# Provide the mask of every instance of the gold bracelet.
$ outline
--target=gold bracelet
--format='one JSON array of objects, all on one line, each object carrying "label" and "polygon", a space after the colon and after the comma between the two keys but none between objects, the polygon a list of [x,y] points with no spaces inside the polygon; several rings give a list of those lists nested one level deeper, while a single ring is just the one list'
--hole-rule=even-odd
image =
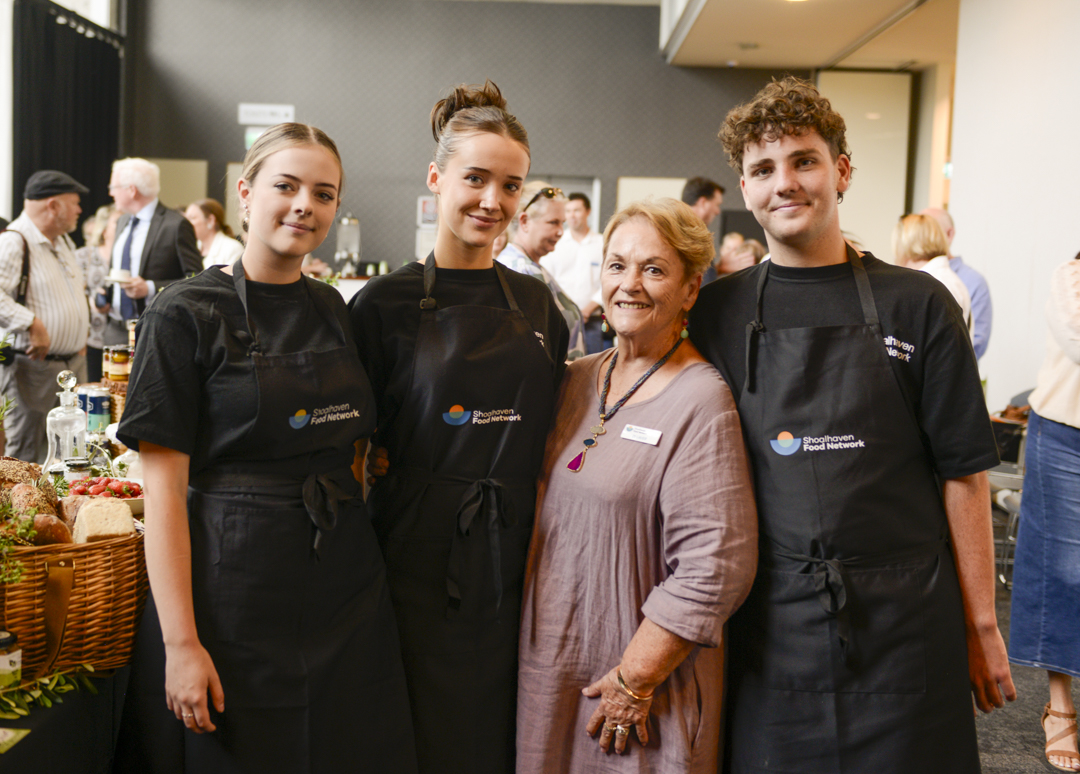
[{"label": "gold bracelet", "polygon": [[617,668],[617,678],[619,686],[623,692],[636,701],[644,701],[652,698],[652,693],[645,695],[639,695],[630,689],[621,672],[621,668]]}]

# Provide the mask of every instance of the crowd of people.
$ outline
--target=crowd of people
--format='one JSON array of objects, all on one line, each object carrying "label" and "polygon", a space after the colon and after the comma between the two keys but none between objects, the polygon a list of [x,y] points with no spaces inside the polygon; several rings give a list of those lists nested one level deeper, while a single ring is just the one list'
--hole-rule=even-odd
[{"label": "crowd of people", "polygon": [[[843,119],[811,84],[789,76],[726,115],[719,138],[768,244],[727,234],[717,255],[712,231],[725,190],[704,177],[689,180],[681,199],[649,199],[621,208],[598,235],[589,226],[590,200],[529,177],[529,136],[495,84],[456,87],[430,114],[435,149],[425,179],[439,209],[435,246],[427,257],[369,281],[351,301],[302,272],[304,260],[329,234],[346,186],[335,142],[313,126],[272,126],[248,150],[238,188],[246,244],[231,239],[218,201],[195,201],[182,216],[157,202],[157,169],[137,158],[115,163],[110,189],[117,207],[99,211],[82,252],[69,241],[86,188],[60,172],[38,173],[27,183],[26,212],[11,226],[30,243],[30,284],[21,286],[18,236],[0,236],[0,321],[13,337],[15,363],[3,367],[4,392],[21,396],[68,366],[82,375],[91,306],[100,347],[129,319],[138,319],[138,346],[118,437],[143,456],[150,599],[142,622],[117,750],[118,772],[704,772],[980,771],[972,703],[987,713],[1016,697],[996,614],[988,470],[999,462],[976,365],[989,333],[989,303],[950,246],[954,228],[943,210],[905,216],[896,228],[897,267],[853,246],[840,229],[839,206],[854,174]],[[1016,579],[1030,622],[1013,613],[1014,660],[1049,670],[1051,699],[1043,716],[1051,765],[1080,769],[1069,675],[1080,673],[1075,626],[1059,636],[1038,634],[1076,605],[1076,465],[1061,458],[1080,455],[1080,274],[1077,260],[1063,267],[1050,304],[1051,348],[1036,391],[1028,467],[1039,472],[1039,494],[1025,498]],[[26,450],[35,402],[8,424],[8,449]],[[83,321],[68,335],[64,313]],[[97,293],[104,275],[123,278]]]}]

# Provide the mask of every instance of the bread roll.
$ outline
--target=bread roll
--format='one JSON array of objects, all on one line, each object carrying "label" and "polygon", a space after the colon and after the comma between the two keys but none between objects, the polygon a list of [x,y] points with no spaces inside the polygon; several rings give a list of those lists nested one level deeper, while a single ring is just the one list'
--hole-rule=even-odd
[{"label": "bread roll", "polygon": [[73,542],[72,534],[66,524],[56,516],[44,513],[38,513],[34,518],[34,529],[36,533],[33,539],[33,544],[38,546]]},{"label": "bread roll", "polygon": [[130,535],[135,532],[134,521],[130,507],[122,500],[102,497],[92,499],[79,510],[74,529],[74,542],[83,543]]}]

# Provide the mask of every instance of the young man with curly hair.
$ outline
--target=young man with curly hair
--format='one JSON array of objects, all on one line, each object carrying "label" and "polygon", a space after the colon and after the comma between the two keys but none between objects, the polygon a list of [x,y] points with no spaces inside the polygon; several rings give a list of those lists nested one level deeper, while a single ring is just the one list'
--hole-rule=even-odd
[{"label": "young man with curly hair", "polygon": [[689,325],[694,342],[724,376],[735,395],[754,468],[761,540],[759,570],[749,599],[730,621],[726,769],[732,773],[979,772],[971,697],[986,712],[1016,697],[994,611],[994,570],[987,470],[998,462],[971,344],[959,310],[947,289],[925,274],[896,267],[849,247],[841,231],[838,205],[852,184],[852,168],[843,119],[811,84],[791,77],[767,85],[753,100],[730,111],[719,135],[739,175],[744,199],[765,231],[772,260],[703,287]]}]

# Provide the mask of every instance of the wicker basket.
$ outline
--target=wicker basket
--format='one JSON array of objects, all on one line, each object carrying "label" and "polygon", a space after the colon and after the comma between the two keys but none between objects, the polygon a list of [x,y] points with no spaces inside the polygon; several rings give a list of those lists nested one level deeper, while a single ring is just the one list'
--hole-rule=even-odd
[{"label": "wicker basket", "polygon": [[147,596],[148,586],[142,534],[83,544],[64,544],[13,549],[8,556],[23,564],[23,577],[17,584],[0,584],[0,620],[6,629],[16,634],[21,648],[24,678],[31,678],[88,663],[99,669],[119,668],[130,661],[136,634]]}]

